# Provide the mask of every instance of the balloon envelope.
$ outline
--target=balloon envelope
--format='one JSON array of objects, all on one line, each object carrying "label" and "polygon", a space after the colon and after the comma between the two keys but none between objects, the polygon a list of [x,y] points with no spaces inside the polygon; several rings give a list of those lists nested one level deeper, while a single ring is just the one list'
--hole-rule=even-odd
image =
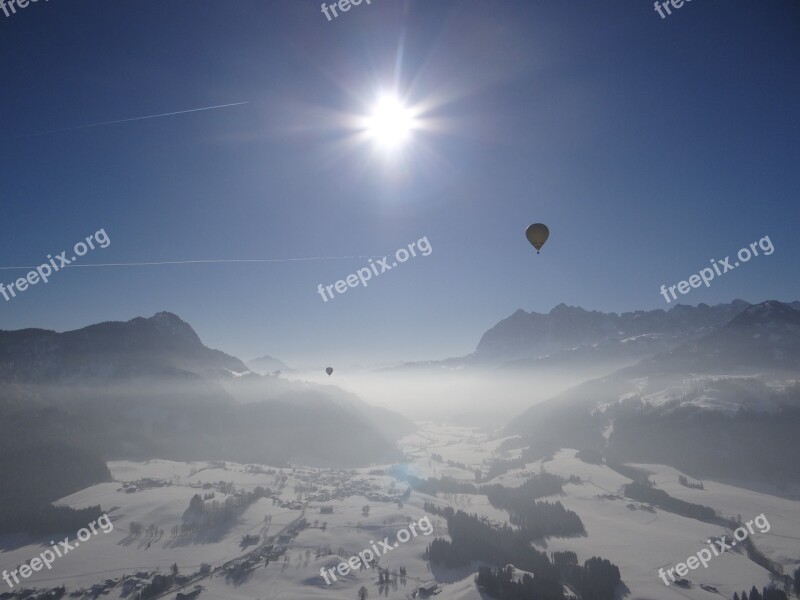
[{"label": "balloon envelope", "polygon": [[327,367],[326,369],[326,373],[328,374],[329,377],[332,373],[333,371],[333,368],[331,367]]},{"label": "balloon envelope", "polygon": [[526,230],[526,236],[528,240],[536,249],[538,254],[539,251],[547,240],[549,236],[549,230],[547,226],[541,223],[533,223]]}]

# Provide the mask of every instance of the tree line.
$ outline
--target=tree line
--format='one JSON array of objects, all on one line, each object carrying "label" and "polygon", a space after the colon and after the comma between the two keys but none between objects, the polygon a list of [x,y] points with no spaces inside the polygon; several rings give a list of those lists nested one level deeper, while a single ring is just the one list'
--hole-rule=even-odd
[{"label": "tree line", "polygon": [[[558,553],[552,562],[547,554],[536,549],[530,543],[532,532],[525,527],[515,529],[504,523],[499,526],[492,525],[486,518],[474,514],[468,515],[462,511],[455,512],[450,506],[441,509],[427,502],[424,509],[446,518],[451,541],[440,538],[433,539],[426,552],[429,560],[450,568],[468,565],[473,561],[481,561],[496,568],[479,572],[478,585],[489,595],[500,600],[514,600],[518,598],[529,600],[564,600],[563,584],[567,584],[585,600],[613,600],[615,585],[621,580],[618,568],[608,561],[600,558],[592,558],[582,566],[578,565],[574,553]],[[518,568],[534,574],[533,578],[523,576],[519,581],[514,580],[506,566],[513,565]]]},{"label": "tree line", "polygon": [[787,594],[783,591],[776,588],[768,587],[764,587],[760,593],[754,585],[750,591],[749,597],[746,591],[742,591],[741,596],[737,593],[734,593],[733,600],[788,600]]},{"label": "tree line", "polygon": [[5,482],[0,488],[0,505],[3,509],[0,519],[0,534],[24,532],[35,535],[42,534],[73,533],[104,514],[99,506],[76,510],[66,507],[52,507],[51,502],[97,483],[112,480],[105,462],[81,449],[61,443],[48,443],[34,446],[14,447],[0,442],[0,455],[4,456],[0,464],[0,481]]}]

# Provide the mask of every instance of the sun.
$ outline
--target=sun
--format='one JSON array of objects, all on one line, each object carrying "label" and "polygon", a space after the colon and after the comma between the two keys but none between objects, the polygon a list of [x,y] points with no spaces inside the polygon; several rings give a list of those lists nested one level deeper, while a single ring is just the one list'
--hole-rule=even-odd
[{"label": "sun", "polygon": [[383,95],[378,99],[366,121],[366,133],[376,145],[386,150],[395,149],[403,145],[408,141],[415,126],[415,120],[413,112],[403,104],[399,98],[389,95]]}]

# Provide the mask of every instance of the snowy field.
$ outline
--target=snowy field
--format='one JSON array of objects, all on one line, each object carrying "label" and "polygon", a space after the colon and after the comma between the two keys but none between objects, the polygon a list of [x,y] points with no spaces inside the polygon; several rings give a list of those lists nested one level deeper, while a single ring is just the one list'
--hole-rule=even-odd
[{"label": "snowy field", "polygon": [[[45,588],[65,584],[68,592],[88,589],[109,579],[116,581],[104,591],[109,598],[126,598],[120,578],[146,571],[145,583],[156,571],[167,574],[174,562],[182,575],[192,575],[206,562],[213,570],[208,576],[190,578],[183,592],[202,586],[201,599],[354,599],[363,584],[372,597],[409,598],[419,584],[434,578],[441,584],[441,600],[477,600],[482,597],[472,581],[478,565],[451,571],[427,563],[423,554],[433,537],[448,537],[444,520],[429,514],[434,530],[430,536],[419,535],[385,553],[379,566],[394,571],[406,567],[408,576],[381,587],[376,568],[354,571],[328,585],[319,574],[385,538],[394,539],[398,530],[426,516],[422,508],[425,501],[478,514],[498,523],[508,520],[507,512],[492,507],[482,494],[443,494],[433,497],[415,492],[401,502],[397,501],[408,485],[382,472],[390,465],[345,471],[241,465],[232,463],[183,463],[155,460],[146,462],[117,461],[108,464],[115,481],[93,486],[58,501],[75,509],[100,504],[113,520],[113,532],[99,533],[54,562],[52,569],[36,572],[20,587]],[[630,599],[709,598],[715,594],[700,589],[699,583],[715,586],[722,597],[731,598],[734,592],[770,583],[770,574],[737,549],[715,558],[686,577],[696,585],[691,590],[665,585],[658,575],[659,568],[669,569],[707,546],[704,540],[731,532],[621,497],[622,487],[631,480],[602,465],[587,464],[576,458],[574,450],[561,450],[551,459],[533,462],[494,478],[491,482],[516,487],[541,470],[567,477],[580,476],[582,483],[565,485],[563,495],[546,499],[559,501],[582,518],[587,536],[539,540],[536,545],[544,551],[573,550],[581,561],[599,555],[619,565],[626,588],[619,591]],[[636,465],[650,472],[654,484],[676,498],[712,507],[724,516],[752,519],[763,513],[771,527],[750,537],[760,551],[790,572],[800,563],[800,488],[773,490],[743,483],[703,481],[704,490],[688,488],[678,483],[679,471],[660,465]],[[403,468],[419,478],[446,476],[473,483],[473,468],[485,468],[494,458],[514,458],[514,453],[500,454],[497,447],[503,442],[471,429],[423,423],[419,432],[404,439],[401,445],[410,461]],[[272,490],[273,498],[263,497],[241,509],[232,522],[210,532],[174,537],[171,530],[184,521],[192,496],[211,494],[220,503],[240,492],[251,492],[258,486]],[[0,538],[2,568],[12,570],[47,549],[49,539]],[[244,578],[233,580],[225,569],[256,547],[243,545],[242,537],[251,534],[262,544],[282,545],[280,555],[256,562]],[[131,535],[133,521],[158,531],[155,535]],[[286,533],[303,516],[310,526],[292,535]],[[175,598],[175,590],[163,597]]]}]

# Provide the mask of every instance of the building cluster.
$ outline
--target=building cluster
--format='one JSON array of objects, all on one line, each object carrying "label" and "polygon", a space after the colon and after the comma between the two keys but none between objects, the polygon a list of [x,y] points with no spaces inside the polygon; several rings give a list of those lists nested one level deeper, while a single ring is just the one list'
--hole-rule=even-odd
[{"label": "building cluster", "polygon": [[[221,568],[227,579],[236,582],[244,581],[250,572],[260,565],[266,565],[278,559],[286,553],[292,541],[301,531],[310,525],[304,518],[300,518],[290,526],[272,543],[264,543],[243,557],[224,564]],[[243,544],[246,538],[253,538],[258,536],[243,536]]]},{"label": "building cluster", "polygon": [[146,490],[146,489],[159,488],[172,485],[172,482],[168,480],[151,478],[145,478],[131,482],[124,482],[121,487],[117,491],[128,493],[133,493]]},{"label": "building cluster", "polygon": [[[363,496],[374,502],[401,502],[405,494],[393,489],[385,490],[382,486],[375,482],[375,477],[366,478],[358,477],[357,471],[335,470],[321,471],[295,469],[294,478],[304,483],[295,487],[298,493],[306,493],[306,501],[310,503],[319,503],[345,499],[354,496]],[[374,473],[378,475],[383,475],[383,471]]]}]

